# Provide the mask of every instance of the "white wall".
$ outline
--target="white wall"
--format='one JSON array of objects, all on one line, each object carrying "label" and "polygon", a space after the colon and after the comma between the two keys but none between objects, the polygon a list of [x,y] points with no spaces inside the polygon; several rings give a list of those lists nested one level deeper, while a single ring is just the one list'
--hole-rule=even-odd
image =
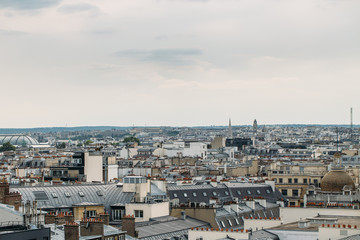
[{"label": "white wall", "polygon": [[140,222],[149,221],[150,218],[153,218],[165,216],[169,216],[170,212],[169,211],[169,202],[162,202],[160,203],[154,203],[150,204],[146,203],[129,203],[125,205],[126,214],[134,215],[134,211],[137,210],[142,210],[143,212],[143,218],[136,218],[135,220],[136,222]]},{"label": "white wall", "polygon": [[278,226],[280,225],[282,221],[277,219],[276,220],[270,219],[245,219],[244,222],[244,229],[250,229],[250,227],[253,231],[260,230],[263,228],[265,229],[273,227]]},{"label": "white wall", "polygon": [[107,172],[108,177],[107,181],[109,181],[115,178],[119,178],[118,173],[118,165],[116,164],[112,165],[108,165],[108,174]]},{"label": "white wall", "polygon": [[328,239],[335,240],[340,239],[345,237],[357,234],[360,234],[360,229],[348,228],[343,228],[341,225],[341,228],[335,227],[320,227],[319,230],[319,240],[330,240]]},{"label": "white wall", "polygon": [[295,222],[301,219],[304,219],[308,217],[313,217],[319,215],[317,214],[324,215],[330,215],[351,216],[360,216],[360,212],[359,210],[349,209],[338,209],[316,208],[290,208],[286,207],[284,208],[280,208],[280,217],[284,224]]},{"label": "white wall", "polygon": [[87,182],[98,181],[100,181],[100,183],[103,179],[102,174],[103,176],[103,160],[101,155],[94,155],[92,156],[88,154],[90,153],[85,153],[85,166],[84,173],[86,176]]},{"label": "white wall", "polygon": [[318,240],[319,236],[317,231],[313,232],[301,231],[281,230],[266,229],[268,231],[277,235],[278,235],[279,239],[282,240]]},{"label": "white wall", "polygon": [[201,238],[205,240],[212,240],[225,239],[229,239],[226,237],[230,237],[239,240],[248,239],[248,236],[249,234],[245,232],[241,233],[240,231],[238,232],[231,232],[230,229],[227,233],[225,230],[223,231],[218,230],[220,231],[213,230],[212,232],[209,228],[207,232],[206,229],[202,230],[201,231],[201,227],[199,230],[193,229],[195,230],[189,230],[189,235],[188,239],[191,240],[197,240]]}]

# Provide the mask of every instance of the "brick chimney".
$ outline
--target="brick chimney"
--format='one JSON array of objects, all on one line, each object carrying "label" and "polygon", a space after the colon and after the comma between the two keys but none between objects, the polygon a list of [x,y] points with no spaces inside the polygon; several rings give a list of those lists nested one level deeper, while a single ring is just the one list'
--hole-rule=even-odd
[{"label": "brick chimney", "polygon": [[55,221],[56,215],[52,213],[49,213],[45,215],[45,224],[51,224],[55,223]]},{"label": "brick chimney", "polygon": [[82,221],[80,221],[80,236],[92,236],[99,235],[103,236],[104,234],[104,223],[101,218],[94,219],[96,218],[89,218],[87,219],[82,219]]},{"label": "brick chimney", "polygon": [[77,223],[73,222],[66,222],[64,226],[65,240],[79,240],[79,225]]},{"label": "brick chimney", "polygon": [[133,237],[138,237],[138,233],[135,229],[135,219],[134,215],[125,215],[122,219],[122,230],[127,232],[127,234]]},{"label": "brick chimney", "polygon": [[109,214],[105,212],[104,213],[100,213],[99,215],[100,219],[102,219],[105,225],[109,225]]},{"label": "brick chimney", "polygon": [[71,212],[65,212],[65,217],[64,215],[65,222],[73,222],[74,221],[74,217]]}]

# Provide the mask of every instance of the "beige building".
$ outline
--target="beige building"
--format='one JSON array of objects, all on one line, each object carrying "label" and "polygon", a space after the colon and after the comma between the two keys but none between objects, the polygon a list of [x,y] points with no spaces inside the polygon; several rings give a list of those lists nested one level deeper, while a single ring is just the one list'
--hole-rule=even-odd
[{"label": "beige building", "polygon": [[155,202],[153,203],[129,203],[125,205],[126,215],[132,215],[135,217],[135,221],[138,222],[142,222],[149,221],[151,217],[152,218],[160,217],[164,216],[168,216],[170,212],[169,211],[170,205],[169,207],[169,202]]},{"label": "beige building", "polygon": [[306,193],[307,188],[311,185],[319,186],[322,178],[327,172],[327,166],[323,164],[318,163],[312,164],[302,163],[290,165],[277,162],[270,165],[270,168],[267,172],[268,178],[274,180],[276,188],[289,200],[289,206],[298,207],[303,206],[303,197]]}]

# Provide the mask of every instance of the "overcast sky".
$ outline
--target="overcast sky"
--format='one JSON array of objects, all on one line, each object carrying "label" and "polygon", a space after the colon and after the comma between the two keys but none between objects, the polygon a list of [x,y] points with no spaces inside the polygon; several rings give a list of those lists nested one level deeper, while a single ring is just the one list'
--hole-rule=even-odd
[{"label": "overcast sky", "polygon": [[19,127],[115,125],[119,126],[148,125],[192,126],[201,125],[226,125],[230,116],[234,125],[251,124],[256,117],[259,124],[288,123],[350,123],[350,107],[354,108],[354,123],[360,123],[360,1],[354,0],[176,0],[0,0],[0,57],[1,109],[0,128]]}]

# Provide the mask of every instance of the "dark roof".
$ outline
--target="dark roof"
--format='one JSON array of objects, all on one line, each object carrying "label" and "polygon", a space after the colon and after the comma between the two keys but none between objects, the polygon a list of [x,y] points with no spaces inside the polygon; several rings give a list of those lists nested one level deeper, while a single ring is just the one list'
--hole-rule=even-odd
[{"label": "dark roof", "polygon": [[273,191],[270,185],[262,184],[244,183],[240,183],[236,182],[238,183],[218,184],[215,188],[212,184],[194,185],[168,185],[168,193],[170,199],[179,199],[179,203],[197,202],[198,203],[204,202],[205,203],[209,203],[210,198],[216,197],[223,201],[230,201],[234,198],[238,198],[241,199],[247,196],[250,197],[262,197],[268,201],[274,203],[279,200],[284,198],[282,194],[278,191]]}]

